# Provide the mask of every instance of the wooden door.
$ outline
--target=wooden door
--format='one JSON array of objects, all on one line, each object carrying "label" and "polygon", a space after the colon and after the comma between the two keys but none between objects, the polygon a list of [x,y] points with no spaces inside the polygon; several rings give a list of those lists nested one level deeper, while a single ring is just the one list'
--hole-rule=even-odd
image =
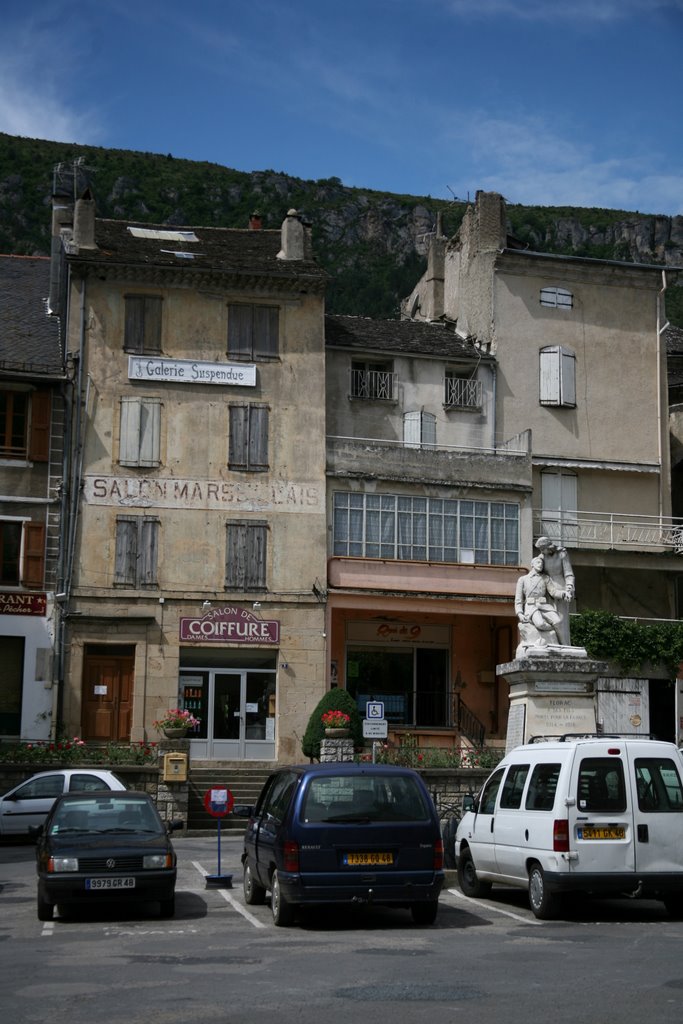
[{"label": "wooden door", "polygon": [[101,649],[86,652],[84,657],[82,735],[83,740],[126,742],[130,740],[134,670],[134,652],[131,648],[125,652],[105,651]]}]

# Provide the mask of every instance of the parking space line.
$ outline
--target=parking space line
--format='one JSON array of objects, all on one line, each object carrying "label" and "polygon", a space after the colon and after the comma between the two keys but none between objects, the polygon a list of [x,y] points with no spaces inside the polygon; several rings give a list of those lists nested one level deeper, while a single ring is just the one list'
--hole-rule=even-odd
[{"label": "parking space line", "polygon": [[[535,918],[528,918],[518,914],[511,912],[490,904],[491,903],[485,903],[486,908],[494,912],[521,922],[525,924],[541,925],[543,922]],[[482,908],[482,904],[480,900],[465,896],[460,890],[448,888],[447,892],[452,895],[457,897],[462,900]]]},{"label": "parking space line", "polygon": [[[229,890],[218,888],[212,891],[214,891],[220,894],[230,905],[256,928],[261,929],[266,928],[266,925],[255,917],[232,896]],[[191,861],[196,870],[205,878],[208,873],[197,861]]]},{"label": "parking space line", "polygon": [[48,937],[53,935],[55,928],[55,921],[44,923],[41,935],[44,937]]}]

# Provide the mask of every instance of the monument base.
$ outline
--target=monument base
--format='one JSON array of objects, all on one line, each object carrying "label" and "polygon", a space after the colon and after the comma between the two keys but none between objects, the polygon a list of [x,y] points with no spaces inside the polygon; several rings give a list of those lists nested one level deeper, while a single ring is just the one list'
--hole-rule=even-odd
[{"label": "monument base", "polygon": [[510,708],[506,741],[506,752],[535,738],[554,737],[570,734],[596,733],[595,682],[607,673],[606,662],[590,660],[582,648],[549,646],[524,650],[524,656],[498,666],[496,670],[509,684]]}]

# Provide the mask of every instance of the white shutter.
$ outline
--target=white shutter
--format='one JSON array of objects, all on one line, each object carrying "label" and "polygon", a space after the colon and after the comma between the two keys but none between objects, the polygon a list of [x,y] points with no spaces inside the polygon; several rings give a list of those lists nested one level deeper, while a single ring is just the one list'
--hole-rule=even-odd
[{"label": "white shutter", "polygon": [[120,441],[119,462],[124,465],[138,466],[139,462],[140,434],[140,399],[123,397],[121,401]]},{"label": "white shutter", "polygon": [[139,465],[146,467],[158,466],[160,462],[160,399],[141,399],[140,404],[139,437]]},{"label": "white shutter", "polygon": [[560,387],[560,401],[563,406],[570,406],[574,407],[576,404],[576,384],[575,379],[576,359],[574,354],[570,349],[560,348],[559,352],[561,380]]},{"label": "white shutter", "polygon": [[421,440],[424,445],[436,445],[436,418],[434,414],[426,413],[422,413],[421,434]]},{"label": "white shutter", "polygon": [[560,399],[559,347],[555,346],[540,349],[540,403],[547,405],[560,405]]},{"label": "white shutter", "polygon": [[421,438],[421,414],[418,410],[404,413],[403,420],[403,442],[406,447],[419,447]]},{"label": "white shutter", "polygon": [[577,532],[577,478],[575,474],[544,472],[541,476],[542,532],[552,539],[567,543],[575,540]]}]

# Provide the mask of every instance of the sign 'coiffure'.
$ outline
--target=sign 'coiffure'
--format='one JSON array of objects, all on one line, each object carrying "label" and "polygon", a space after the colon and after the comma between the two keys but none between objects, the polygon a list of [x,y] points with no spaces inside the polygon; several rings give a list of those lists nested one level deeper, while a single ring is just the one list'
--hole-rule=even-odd
[{"label": "sign 'coiffure'", "polygon": [[198,618],[184,617],[180,619],[179,641],[190,641],[206,643],[279,644],[280,620],[262,620],[246,609],[229,606],[220,609],[213,609],[203,616]]}]

